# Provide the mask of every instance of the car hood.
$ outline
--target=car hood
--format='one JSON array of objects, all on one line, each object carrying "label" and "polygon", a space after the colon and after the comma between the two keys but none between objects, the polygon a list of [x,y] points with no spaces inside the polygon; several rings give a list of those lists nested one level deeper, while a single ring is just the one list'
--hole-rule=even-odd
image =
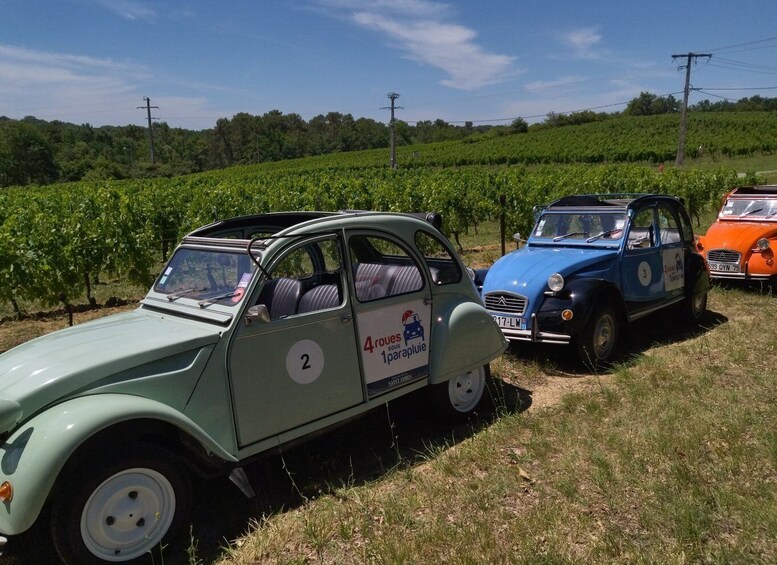
[{"label": "car hood", "polygon": [[499,259],[488,271],[483,286],[483,294],[496,291],[507,291],[526,296],[532,296],[547,290],[547,278],[554,273],[559,273],[566,277],[574,273],[601,263],[613,260],[619,254],[617,249],[530,246],[513,252]]},{"label": "car hood", "polygon": [[754,247],[756,241],[763,237],[775,237],[777,233],[777,222],[754,222],[738,220],[732,221],[718,221],[711,225],[705,236],[700,238],[705,250],[721,248],[746,252]]},{"label": "car hood", "polygon": [[149,363],[206,346],[218,340],[219,330],[206,325],[140,310],[107,317],[55,332],[23,344],[0,355],[0,401],[19,404],[27,415],[60,398],[80,394],[109,381],[118,374]]}]

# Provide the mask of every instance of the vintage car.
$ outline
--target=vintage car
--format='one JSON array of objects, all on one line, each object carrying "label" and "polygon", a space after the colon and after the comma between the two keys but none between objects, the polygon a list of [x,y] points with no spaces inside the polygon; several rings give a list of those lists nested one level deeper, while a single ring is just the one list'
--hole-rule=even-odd
[{"label": "vintage car", "polygon": [[327,428],[411,392],[428,386],[430,401],[447,418],[465,417],[477,409],[483,397],[489,362],[506,350],[507,342],[482,304],[472,280],[450,243],[431,223],[410,215],[360,212],[323,213],[301,212],[234,218],[201,228],[185,236],[138,309],[62,330],[29,342],[0,355],[0,535],[25,533],[39,518],[46,520],[58,553],[67,563],[124,562],[143,557],[186,520],[191,476],[228,475],[248,496],[254,492],[242,467],[259,455]]},{"label": "vintage car", "polygon": [[770,283],[772,288],[777,293],[777,266],[775,262],[777,250],[777,185],[765,185],[763,186],[744,186],[733,189],[725,198],[716,222],[711,225],[706,234],[700,238],[699,247],[707,259],[712,280],[752,281]]},{"label": "vintage car", "polygon": [[482,289],[485,305],[509,340],[575,345],[581,362],[594,366],[607,363],[616,357],[619,343],[628,323],[663,308],[677,306],[688,320],[697,321],[705,311],[710,281],[705,261],[697,251],[688,214],[679,199],[659,195],[638,195],[568,196],[537,211],[537,220],[525,246],[502,257],[487,271]]}]

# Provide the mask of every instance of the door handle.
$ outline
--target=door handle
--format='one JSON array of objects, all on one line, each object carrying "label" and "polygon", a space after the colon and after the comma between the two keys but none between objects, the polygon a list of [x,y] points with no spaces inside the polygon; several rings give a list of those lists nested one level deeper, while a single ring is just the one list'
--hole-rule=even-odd
[{"label": "door handle", "polygon": [[342,316],[341,319],[342,323],[346,324],[351,322],[353,318],[351,317],[353,316]]},{"label": "door handle", "polygon": [[429,305],[433,303],[433,298],[431,297],[425,297],[423,300],[423,301],[425,305]]}]

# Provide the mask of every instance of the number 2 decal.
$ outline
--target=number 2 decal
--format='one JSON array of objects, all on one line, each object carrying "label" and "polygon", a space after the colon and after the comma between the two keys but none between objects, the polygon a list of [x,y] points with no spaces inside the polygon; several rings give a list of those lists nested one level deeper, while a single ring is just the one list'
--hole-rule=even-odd
[{"label": "number 2 decal", "polygon": [[322,373],[325,362],[324,352],[318,343],[309,339],[303,339],[293,344],[287,352],[286,361],[286,367],[287,373],[292,380],[297,383],[303,385],[312,383],[319,378]]}]

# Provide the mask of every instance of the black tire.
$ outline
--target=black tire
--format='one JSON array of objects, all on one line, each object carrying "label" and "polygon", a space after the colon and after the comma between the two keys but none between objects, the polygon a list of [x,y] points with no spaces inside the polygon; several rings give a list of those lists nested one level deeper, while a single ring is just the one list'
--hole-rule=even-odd
[{"label": "black tire", "polygon": [[617,357],[621,340],[622,326],[621,319],[612,307],[605,305],[600,305],[595,308],[582,332],[577,337],[577,350],[580,361],[585,365],[596,368],[608,365]]},{"label": "black tire", "polygon": [[55,548],[64,562],[69,564],[130,563],[150,562],[149,552],[162,551],[161,542],[175,535],[187,519],[191,498],[191,485],[189,476],[168,453],[155,448],[143,446],[128,446],[120,452],[115,451],[101,452],[71,473],[59,490],[51,511],[51,533]]},{"label": "black tire", "polygon": [[454,422],[466,421],[483,405],[487,394],[487,381],[490,376],[490,369],[487,364],[479,368],[459,375],[444,383],[436,384],[431,387],[431,401],[437,415],[447,421]]},{"label": "black tire", "polygon": [[708,292],[703,292],[705,293],[696,294],[686,298],[683,302],[682,305],[681,315],[685,322],[691,324],[698,324],[705,315],[707,308],[707,304]]}]

